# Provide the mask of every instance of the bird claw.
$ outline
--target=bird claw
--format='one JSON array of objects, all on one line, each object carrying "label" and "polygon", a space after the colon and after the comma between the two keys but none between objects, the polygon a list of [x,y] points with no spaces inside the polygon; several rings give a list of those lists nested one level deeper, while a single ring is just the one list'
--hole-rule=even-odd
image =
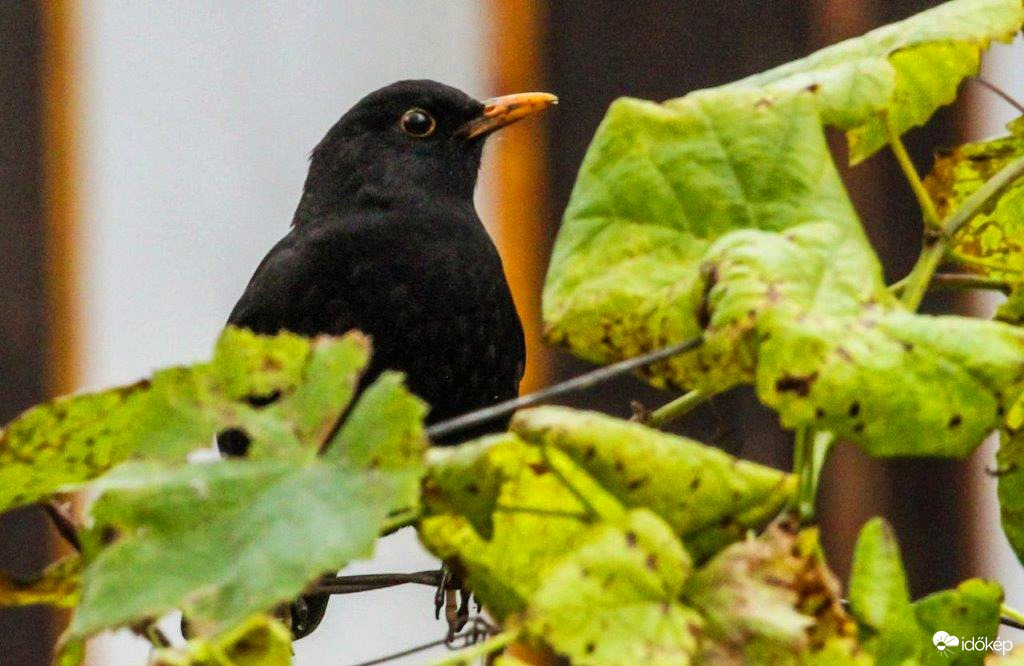
[{"label": "bird claw", "polygon": [[435,619],[440,619],[442,608],[448,627],[446,641],[451,642],[466,625],[470,617],[470,606],[472,593],[463,587],[461,581],[447,564],[442,564],[440,579],[434,598],[435,612]]}]

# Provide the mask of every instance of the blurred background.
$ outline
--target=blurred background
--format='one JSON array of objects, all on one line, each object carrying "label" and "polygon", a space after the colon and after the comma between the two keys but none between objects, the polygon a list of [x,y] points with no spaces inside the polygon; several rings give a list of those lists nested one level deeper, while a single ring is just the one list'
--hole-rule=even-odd
[{"label": "blurred background", "polygon": [[[609,102],[621,94],[660,100],[742,77],[936,4],[917,0],[696,1],[538,0],[365,0],[116,2],[112,0],[12,0],[0,3],[0,421],[56,394],[130,382],[161,366],[203,360],[260,258],[288,228],[311,149],[330,125],[363,94],[400,78],[436,78],[481,97],[533,89],[554,91],[562,103],[539,121],[531,120],[498,135],[488,148],[477,205],[501,251],[529,336],[530,365],[523,389],[529,391],[586,369],[585,365],[539,345],[539,298],[548,252],[582,155]],[[822,489],[823,534],[831,563],[845,578],[854,535],[867,517],[885,514],[895,525],[917,596],[977,574],[995,577],[1008,586],[1010,604],[1024,604],[1024,579],[998,525],[990,442],[966,464],[935,460],[875,461],[842,444],[832,458]],[[296,645],[297,664],[353,664],[444,636],[444,626],[433,619],[432,589],[402,588],[335,598],[318,633]],[[892,158],[885,152],[845,176],[890,280],[905,275],[918,251],[920,213]],[[789,438],[746,389],[717,398],[677,428],[746,457],[782,467],[790,465]],[[1015,109],[970,83],[965,98],[906,139],[921,170],[928,169],[931,148],[998,133]],[[30,508],[0,517],[0,569],[25,575],[39,569],[61,547],[39,510]],[[45,665],[64,619],[41,609],[0,610],[0,664]],[[413,571],[437,566],[408,533],[384,539],[375,560],[351,567],[352,572]],[[625,416],[633,399],[652,407],[673,397],[627,378],[571,400]],[[1022,46],[996,47],[985,60],[984,77],[1023,99]],[[88,659],[92,665],[144,663],[146,646],[125,633],[95,641]],[[988,314],[995,301],[968,297],[929,300],[927,306]],[[835,153],[844,160],[843,142],[834,136]]]}]

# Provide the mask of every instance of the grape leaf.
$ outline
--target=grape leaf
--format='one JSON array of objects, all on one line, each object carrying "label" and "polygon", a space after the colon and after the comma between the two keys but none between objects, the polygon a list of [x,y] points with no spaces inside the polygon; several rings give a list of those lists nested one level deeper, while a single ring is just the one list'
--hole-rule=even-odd
[{"label": "grape leaf", "polygon": [[[956,589],[937,592],[914,602],[914,615],[927,641],[931,640],[939,630],[958,637],[981,639],[989,643],[996,639],[1000,626],[1000,608],[1004,597],[1002,588],[996,583],[979,579],[970,579],[958,585]],[[924,647],[922,660],[924,664],[940,664],[979,665],[986,663],[986,654],[984,650],[962,650],[950,659],[943,656],[936,650]]]},{"label": "grape leaf", "polygon": [[780,512],[793,495],[796,480],[791,475],[730,456],[719,450],[688,439],[597,413],[557,407],[541,407],[518,412],[510,428],[528,441],[561,449],[624,505],[633,508],[647,507],[662,517],[682,539],[696,559],[703,559],[726,544],[741,538],[751,529],[760,529]]},{"label": "grape leaf", "polygon": [[[543,296],[547,338],[594,362],[612,362],[704,334],[704,344],[695,351],[649,367],[645,373],[651,383],[718,393],[738,384],[754,383],[761,401],[779,411],[785,427],[818,426],[855,441],[874,455],[967,455],[1022,391],[1014,360],[1021,352],[1024,337],[996,324],[912,317],[886,291],[876,257],[867,243],[829,155],[819,119],[819,93],[833,94],[835,105],[851,91],[833,81],[810,86],[819,65],[846,83],[861,81],[841,64],[857,55],[888,61],[898,53],[911,58],[922,48],[941,60],[950,54],[936,45],[960,39],[974,49],[1020,25],[1020,2],[957,2],[776,71],[758,82],[701,91],[661,104],[621,99],[612,105],[584,160],[554,250]],[[808,77],[804,86],[781,85],[795,75]],[[973,358],[966,345],[987,358]]]},{"label": "grape leaf", "polygon": [[859,536],[854,551],[849,593],[851,612],[862,628],[862,640],[871,653],[883,663],[899,663],[918,655],[922,641],[930,640],[922,635],[914,617],[909,590],[898,544],[889,525],[882,518],[875,518],[866,523]]},{"label": "grape leaf", "polygon": [[[510,434],[456,447],[457,453],[432,457],[426,495],[435,512],[449,508],[450,512],[437,513],[422,520],[419,525],[419,536],[426,548],[464,573],[469,586],[492,614],[500,620],[523,610],[545,570],[556,559],[573,548],[595,518],[589,509],[595,502],[611,514],[621,513],[621,507],[559,450],[547,451],[547,461],[540,450]],[[467,510],[481,522],[481,507],[489,506],[493,512],[488,521],[489,529],[481,534],[469,518],[460,514],[462,506],[446,498],[430,497],[446,491],[448,481],[457,484],[455,498],[470,496],[475,506]],[[474,491],[470,485],[476,481],[476,476],[462,477],[447,471],[438,476],[437,468],[445,469],[449,460],[454,460],[459,470],[465,470],[465,452],[481,456],[472,466],[483,471],[484,485]],[[497,494],[492,498],[479,497],[484,489]],[[550,463],[558,460],[556,473]]]},{"label": "grape leaf", "polygon": [[[81,637],[180,607],[197,633],[205,637],[230,629],[255,612],[263,612],[301,592],[307,584],[326,571],[336,571],[352,559],[370,556],[379,533],[409,519],[417,509],[425,439],[420,420],[426,409],[391,376],[385,374],[352,411],[359,425],[345,430],[322,457],[228,460],[170,467],[153,462],[123,464],[89,486],[101,494],[89,511],[93,524],[83,539],[89,560],[82,579],[81,602],[68,630],[71,638]],[[369,424],[375,418],[387,435],[378,440]]]},{"label": "grape leaf", "polygon": [[903,566],[898,545],[889,525],[882,518],[874,518],[866,523],[860,532],[853,557],[849,597],[851,613],[855,616],[860,624],[875,630],[882,630],[894,614],[909,613],[911,602],[909,588]]},{"label": "grape leaf", "polygon": [[899,134],[925,123],[938,107],[953,103],[962,80],[977,73],[981,54],[993,40],[1010,41],[1024,21],[1024,9],[1018,0],[953,0],[909,18],[820,50],[809,56],[738,81],[730,86],[759,88],[771,92],[809,90],[813,93],[824,122],[848,131],[851,162],[855,164],[867,158],[888,143],[883,118],[887,113]]},{"label": "grape leaf", "polygon": [[651,382],[720,392],[738,383],[754,383],[761,401],[779,411],[784,426],[815,425],[857,442],[874,455],[967,455],[998,422],[1001,410],[1008,409],[1024,387],[1018,368],[1024,335],[1008,326],[953,317],[925,317],[908,314],[885,289],[876,257],[868,246],[836,174],[807,93],[768,101],[742,89],[686,98],[663,105],[617,101],[599,132],[585,161],[557,243],[544,295],[549,338],[594,361],[614,361],[702,333],[706,342],[697,350],[649,368]]},{"label": "grape leaf", "polygon": [[862,530],[856,545],[850,584],[851,611],[860,625],[862,645],[881,663],[907,663],[940,664],[952,662],[958,664],[982,664],[985,660],[985,651],[950,650],[944,653],[933,646],[933,637],[941,631],[957,637],[994,639],[998,631],[1002,590],[997,584],[977,579],[966,580],[954,590],[941,591],[911,603],[898,545],[888,524],[879,517],[868,522]]},{"label": "grape leaf", "polygon": [[738,347],[756,362],[754,383],[760,400],[778,411],[785,427],[813,424],[856,442],[874,455],[967,455],[1001,420],[1001,415],[1015,404],[1024,387],[1019,361],[1024,353],[1024,331],[1006,324],[952,316],[936,317],[909,314],[884,291],[873,292],[850,269],[851,263],[833,228],[824,224],[803,226],[784,235],[739,231],[723,239],[707,252],[709,335],[710,347]]},{"label": "grape leaf", "polygon": [[81,560],[76,555],[59,561],[49,566],[38,576],[28,579],[20,579],[0,572],[0,606],[20,606],[44,604],[62,608],[72,608],[78,603]]},{"label": "grape leaf", "polygon": [[579,665],[652,664],[690,664],[695,656],[703,622],[697,612],[682,605],[678,599],[691,567],[689,557],[669,526],[654,514],[643,508],[626,513],[620,520],[601,523],[587,532],[577,547],[553,564],[532,596],[523,623],[530,634],[546,642],[558,653]]},{"label": "grape leaf", "polygon": [[1000,433],[1000,447],[997,453],[998,479],[997,489],[1000,506],[1001,524],[1010,544],[1020,560],[1024,563],[1024,437],[1021,429],[1024,424],[1018,418]]},{"label": "grape leaf", "polygon": [[30,409],[0,432],[0,511],[40,500],[68,485],[96,478],[118,463],[130,459],[179,460],[194,449],[208,446],[216,433],[233,427],[245,430],[253,440],[249,455],[254,458],[285,455],[305,455],[319,447],[352,397],[358,377],[369,356],[368,340],[359,334],[311,340],[287,333],[268,338],[240,329],[227,329],[219,339],[212,362],[157,371],[150,380],[98,393],[65,398]]},{"label": "grape leaf", "polygon": [[[953,239],[951,248],[952,258],[960,260],[966,270],[1013,283],[1024,282],[1024,183],[1017,183],[1006,190],[988,211],[978,214],[959,230]],[[988,141],[965,144],[937,156],[933,169],[924,182],[941,216],[946,217],[1000,170],[1015,160],[1024,157],[1024,118],[1020,118],[1008,124],[1009,136]]]},{"label": "grape leaf", "polygon": [[[795,520],[788,516],[770,525],[763,535],[730,545],[701,567],[687,582],[684,597],[708,622],[701,654],[706,663],[796,663],[833,640],[831,650],[851,655],[856,628],[842,607],[838,582],[825,565],[814,529],[799,530]],[[839,645],[840,640],[847,640],[843,650]]]},{"label": "grape leaf", "polygon": [[[699,271],[706,251],[716,240],[736,230],[753,229],[782,233],[796,225],[825,221],[834,225],[843,250],[837,256],[850,258],[866,288],[881,287],[881,269],[870,249],[830,156],[810,93],[768,99],[757,91],[721,89],[663,104],[623,98],[612,104],[585,157],[555,245],[544,290],[543,305],[547,338],[594,362],[612,362],[700,335],[704,327],[704,282]],[[720,391],[750,378],[750,359],[738,351],[701,349],[650,367],[648,377],[654,384],[691,387],[699,383]]]},{"label": "grape leaf", "polygon": [[170,648],[159,650],[150,658],[149,666],[220,666],[227,664],[234,666],[286,666],[292,663],[291,632],[278,620],[262,614],[250,618],[235,628],[211,639],[195,639],[182,648]]}]

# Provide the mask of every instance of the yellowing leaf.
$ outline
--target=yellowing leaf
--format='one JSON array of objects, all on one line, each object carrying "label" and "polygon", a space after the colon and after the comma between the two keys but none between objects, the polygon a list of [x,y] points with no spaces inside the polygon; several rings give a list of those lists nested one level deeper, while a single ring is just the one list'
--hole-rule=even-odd
[{"label": "yellowing leaf", "polygon": [[[965,269],[1011,283],[1024,282],[1024,184],[1018,183],[1005,191],[990,209],[975,216],[954,237],[951,249],[953,258],[960,260]],[[1010,136],[983,142],[965,144],[937,157],[933,169],[924,182],[943,218],[959,207],[988,180],[1001,169],[1024,155],[1024,120],[1019,119],[1009,124]]]},{"label": "yellowing leaf", "polygon": [[688,439],[597,413],[557,407],[541,407],[518,412],[510,428],[528,441],[561,449],[624,505],[631,508],[648,508],[663,518],[683,540],[690,552],[698,559],[703,559],[726,544],[741,538],[751,529],[760,529],[780,512],[793,495],[796,480],[791,475],[730,456],[719,450]]},{"label": "yellowing leaf", "polygon": [[763,535],[730,545],[715,556],[695,573],[687,583],[683,598],[706,617],[707,629],[701,657],[708,663],[799,663],[799,659],[821,648],[827,641],[854,637],[855,627],[841,606],[838,582],[824,563],[815,529],[798,531],[795,520],[787,517],[772,524]]},{"label": "yellowing leaf", "polygon": [[251,617],[236,628],[210,639],[198,639],[191,641],[183,648],[158,650],[149,661],[150,666],[286,666],[292,663],[291,632],[279,621],[264,614]]},{"label": "yellowing leaf", "polygon": [[[720,89],[662,104],[625,99],[613,103],[584,159],[554,250],[544,290],[543,307],[548,339],[594,362],[612,362],[700,335],[706,322],[703,308],[705,283],[700,268],[710,245],[735,230],[758,230],[781,234],[798,225],[825,221],[835,226],[836,258],[845,258],[845,269],[856,269],[864,289],[881,288],[881,270],[868,245],[828,151],[813,101],[808,93],[767,100],[759,91]],[[748,380],[752,373],[750,355],[739,349],[706,348],[651,367],[648,378],[657,385],[704,386],[720,391]]]},{"label": "yellowing leaf", "polygon": [[359,334],[311,340],[287,333],[265,338],[241,329],[225,330],[210,363],[158,371],[151,380],[108,391],[62,399],[28,410],[0,432],[0,510],[34,502],[70,485],[96,478],[118,463],[130,459],[179,460],[194,449],[209,446],[215,433],[231,428],[244,429],[253,441],[249,456],[256,458],[274,455],[313,456],[353,394],[356,383],[369,355],[368,341]]},{"label": "yellowing leaf", "polygon": [[0,572],[0,606],[21,606],[44,604],[64,608],[71,608],[78,602],[81,561],[77,556],[67,558],[50,565],[37,577],[29,579],[19,579]]},{"label": "yellowing leaf", "polygon": [[575,548],[552,566],[531,598],[524,618],[527,631],[544,641],[574,664],[585,665],[649,664],[681,665],[693,663],[703,623],[698,613],[682,605],[678,598],[691,567],[689,558],[670,528],[654,514],[642,509],[631,511],[619,520],[606,522],[592,528]]},{"label": "yellowing leaf", "polygon": [[[814,426],[853,440],[875,455],[967,455],[993,427],[1024,388],[1016,363],[1024,349],[1024,335],[999,324],[912,316],[886,290],[879,267],[836,172],[823,136],[819,110],[832,122],[859,129],[863,151],[876,146],[877,110],[888,108],[898,123],[917,122],[955,87],[966,56],[1019,27],[1023,9],[1017,0],[960,0],[734,85],[700,91],[661,105],[624,99],[613,103],[584,160],[553,253],[543,295],[547,338],[594,362],[612,362],[704,334],[702,347],[644,370],[652,384],[718,393],[738,384],[754,383],[761,401],[779,411],[784,427]],[[893,96],[878,96],[880,78],[869,73],[891,71]]]},{"label": "yellowing leaf", "polygon": [[[547,568],[556,559],[573,548],[595,518],[577,488],[588,488],[588,499],[607,507],[616,505],[591,479],[560,451],[550,450],[547,462],[539,449],[508,434],[500,439],[483,440],[488,449],[482,450],[478,444],[461,445],[474,453],[484,455],[474,467],[484,470],[485,488],[490,492],[497,491],[496,496],[469,510],[477,525],[484,522],[479,510],[484,506],[494,507],[486,531],[478,531],[471,519],[459,514],[459,504],[434,498],[435,510],[451,509],[452,513],[441,513],[423,519],[419,526],[420,539],[429,550],[442,559],[455,563],[457,570],[463,571],[470,587],[490,612],[500,619],[522,610]],[[446,467],[448,456],[432,459],[431,474],[441,493],[456,476],[449,474],[437,476],[433,470]],[[458,483],[471,485],[476,479],[467,476]],[[557,459],[557,473],[549,463]],[[456,454],[456,465],[466,461]],[[479,491],[467,491],[475,497]]]},{"label": "yellowing leaf", "polygon": [[993,40],[1009,41],[1024,23],[1024,9],[1018,0],[953,0],[909,18],[823,49],[807,57],[736,82],[731,86],[760,88],[770,92],[813,91],[824,122],[848,131],[851,162],[856,163],[868,157],[887,143],[882,114],[888,114],[899,133],[924,124],[938,107],[952,103],[962,80],[977,73],[980,56]]}]

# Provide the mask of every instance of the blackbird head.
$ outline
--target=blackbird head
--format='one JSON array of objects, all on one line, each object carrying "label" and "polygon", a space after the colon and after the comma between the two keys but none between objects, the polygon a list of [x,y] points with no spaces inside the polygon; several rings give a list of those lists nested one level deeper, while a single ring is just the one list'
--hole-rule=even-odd
[{"label": "blackbird head", "polygon": [[367,95],[339,119],[313,151],[302,199],[292,224],[297,224],[322,213],[354,205],[392,206],[399,200],[427,196],[451,196],[472,199],[485,140],[492,132],[557,103],[557,97],[546,93],[523,93],[479,101],[455,88],[431,80],[409,80],[394,83]]}]

